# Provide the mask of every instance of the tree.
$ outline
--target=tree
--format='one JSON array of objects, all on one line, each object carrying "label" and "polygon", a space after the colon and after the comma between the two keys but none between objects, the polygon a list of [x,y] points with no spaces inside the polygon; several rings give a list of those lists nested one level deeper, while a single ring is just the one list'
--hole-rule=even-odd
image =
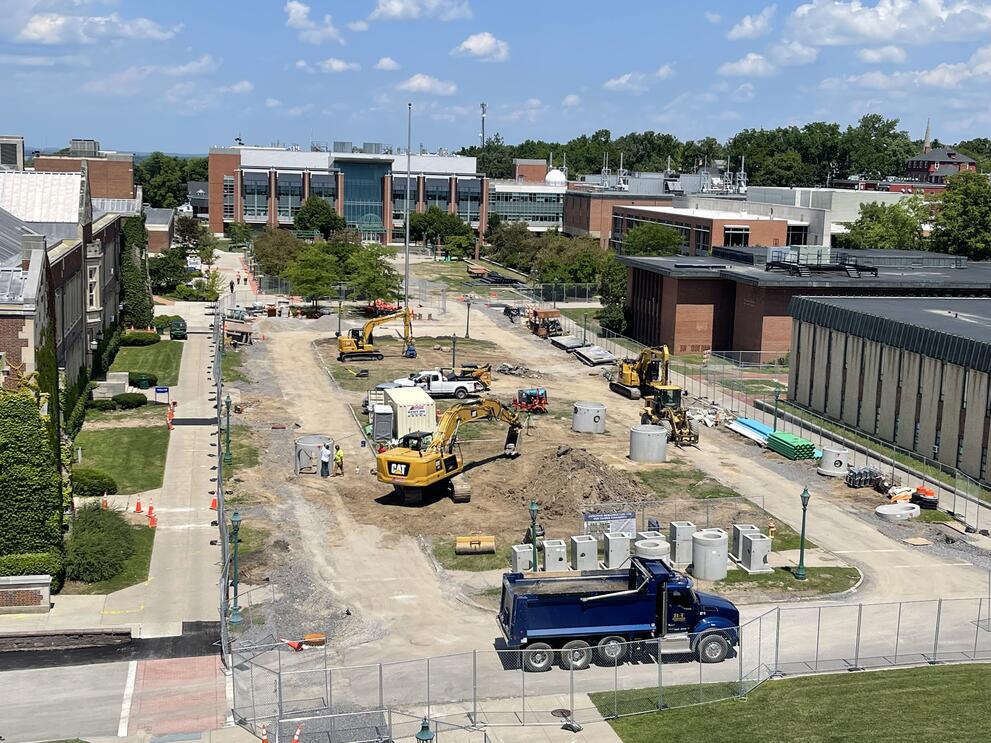
[{"label": "tree", "polygon": [[227,228],[227,235],[230,241],[231,245],[237,247],[246,245],[252,239],[252,230],[245,222],[231,222]]},{"label": "tree", "polygon": [[857,127],[848,127],[842,137],[842,143],[849,154],[848,166],[852,173],[861,174],[868,178],[877,179],[902,172],[909,157],[916,152],[916,148],[906,132],[897,129],[899,123],[897,119],[885,119],[881,114],[867,114],[859,120]]},{"label": "tree", "polygon": [[680,254],[683,243],[681,233],[672,228],[654,223],[646,223],[637,226],[627,231],[623,240],[623,251],[624,255],[643,256],[652,256],[675,255]]},{"label": "tree", "polygon": [[264,273],[270,275],[280,276],[287,266],[301,251],[303,244],[288,231],[270,228],[255,238],[253,243],[255,257]]},{"label": "tree", "polygon": [[148,270],[152,288],[159,293],[169,292],[185,281],[187,276],[186,251],[182,246],[174,246],[161,252],[158,256],[150,258],[148,262]]},{"label": "tree", "polygon": [[444,249],[447,254],[453,258],[459,259],[463,259],[467,257],[473,246],[473,242],[470,237],[462,236],[454,236],[447,238],[444,244]]},{"label": "tree", "polygon": [[473,233],[471,227],[457,216],[432,205],[424,212],[410,214],[410,231],[411,239],[422,240],[426,243],[432,243],[444,240],[451,237],[460,236],[470,237]]},{"label": "tree", "polygon": [[858,219],[850,225],[849,231],[843,242],[853,247],[868,249],[917,249],[921,246],[922,236],[922,223],[916,210],[902,202],[888,204],[872,202],[861,204]]},{"label": "tree", "polygon": [[796,186],[806,184],[811,180],[808,171],[799,154],[793,150],[773,155],[765,162],[759,173],[752,181],[753,185],[776,186]]},{"label": "tree", "polygon": [[931,237],[933,249],[953,254],[964,255],[976,260],[991,260],[991,184],[986,175],[970,171],[964,171],[946,178],[947,189],[937,197],[935,216]]},{"label": "tree", "polygon": [[215,254],[219,246],[219,240],[215,237],[207,230],[196,245],[196,252],[202,263],[208,266],[212,266],[216,258]]},{"label": "tree", "polygon": [[318,230],[325,239],[333,232],[344,229],[346,225],[345,221],[329,204],[325,199],[317,196],[311,196],[303,204],[297,213],[293,224],[297,230]]},{"label": "tree", "polygon": [[176,243],[186,248],[195,248],[198,244],[205,233],[208,233],[208,227],[200,220],[193,216],[180,216],[176,219],[174,236]]},{"label": "tree", "polygon": [[500,228],[503,222],[501,215],[495,212],[490,212],[487,217],[486,230],[485,234],[489,238]]},{"label": "tree", "polygon": [[294,292],[313,302],[315,307],[320,297],[330,295],[335,289],[335,284],[343,278],[342,265],[330,255],[323,245],[309,245],[302,248],[296,257],[286,265],[281,275],[291,283]]},{"label": "tree", "polygon": [[355,292],[369,300],[378,299],[393,299],[399,296],[402,280],[389,259],[394,256],[394,252],[386,246],[375,244],[369,244],[352,253],[345,265],[345,278]]},{"label": "tree", "polygon": [[599,292],[603,307],[599,314],[600,325],[617,333],[623,333],[627,326],[627,321],[625,305],[626,301],[628,277],[628,270],[626,266],[618,261],[614,254],[609,254],[602,263],[600,281]]},{"label": "tree", "polygon": [[185,202],[187,194],[185,162],[160,152],[155,152],[134,166],[135,182],[143,187],[143,198],[154,207],[174,208]]}]

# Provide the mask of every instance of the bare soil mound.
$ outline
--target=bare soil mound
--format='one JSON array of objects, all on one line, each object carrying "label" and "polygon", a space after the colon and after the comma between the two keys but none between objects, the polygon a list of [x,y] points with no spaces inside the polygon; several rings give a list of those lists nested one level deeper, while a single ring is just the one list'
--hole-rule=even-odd
[{"label": "bare soil mound", "polygon": [[608,466],[585,449],[561,445],[539,456],[522,457],[519,464],[528,477],[522,487],[505,489],[506,497],[524,506],[535,499],[541,507],[541,518],[573,516],[604,503],[632,503],[656,500],[656,495],[637,479],[621,471]]}]

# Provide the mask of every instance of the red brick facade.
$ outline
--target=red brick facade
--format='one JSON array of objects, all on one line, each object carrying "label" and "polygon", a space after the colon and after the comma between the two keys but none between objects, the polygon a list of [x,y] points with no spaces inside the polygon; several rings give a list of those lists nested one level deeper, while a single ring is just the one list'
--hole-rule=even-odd
[{"label": "red brick facade", "polygon": [[668,196],[647,196],[641,197],[620,193],[608,193],[573,190],[568,190],[565,195],[563,215],[563,233],[573,236],[587,236],[598,238],[602,247],[608,247],[611,234],[613,213],[614,208],[620,206],[671,206],[672,198]]},{"label": "red brick facade", "polygon": [[234,200],[235,204],[235,221],[240,221],[242,213],[240,199],[240,184],[237,176],[240,165],[240,153],[218,153],[210,152],[208,160],[208,201],[209,223],[210,230],[216,234],[223,234],[224,228],[223,205],[224,207],[223,190],[224,176],[230,176],[235,178]]},{"label": "red brick facade", "polygon": [[35,170],[55,172],[81,172],[82,162],[87,162],[90,194],[92,198],[113,198],[130,199],[136,196],[134,180],[133,163],[131,159],[88,158],[53,156],[38,156],[34,162]]},{"label": "red brick facade", "polygon": [[548,171],[548,167],[546,162],[535,163],[519,162],[514,162],[513,167],[513,179],[518,181],[521,180],[528,183],[543,183]]}]

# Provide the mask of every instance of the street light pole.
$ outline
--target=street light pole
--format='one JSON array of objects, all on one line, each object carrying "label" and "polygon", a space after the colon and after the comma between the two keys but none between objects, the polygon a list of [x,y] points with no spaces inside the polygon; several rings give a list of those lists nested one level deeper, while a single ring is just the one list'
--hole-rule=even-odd
[{"label": "street light pole", "polygon": [[337,330],[337,337],[340,337],[341,333],[343,299],[346,291],[344,282],[338,282],[338,307]]},{"label": "street light pole", "polygon": [[452,371],[457,369],[456,358],[456,344],[457,338],[455,334],[452,334],[451,338],[452,346]]},{"label": "street light pole", "polygon": [[537,527],[537,515],[539,510],[539,506],[534,498],[530,503],[528,508],[529,510],[531,521],[530,535],[532,547],[532,571],[536,572],[538,567]]},{"label": "street light pole", "polygon": [[774,415],[773,419],[772,432],[776,431],[777,422],[778,416],[778,404],[780,396],[780,385],[779,381],[775,379],[775,383],[774,406]]},{"label": "street light pole", "polygon": [[582,341],[584,346],[586,342],[587,324],[587,317],[588,317],[587,313],[583,313],[583,336]]},{"label": "street light pole", "polygon": [[408,109],[407,136],[407,164],[405,198],[405,261],[404,284],[404,308],[409,309],[409,283],[410,261],[410,206],[411,150],[411,119],[412,103],[408,102]]},{"label": "street light pole", "polygon": [[232,554],[232,567],[233,575],[232,579],[233,595],[233,601],[230,614],[228,620],[230,624],[240,624],[242,620],[239,603],[239,529],[242,521],[239,511],[235,510],[231,517],[231,540],[233,545]]},{"label": "street light pole", "polygon": [[470,309],[472,304],[472,300],[470,296],[467,296],[466,299],[467,312],[466,313],[466,329],[465,338],[468,339],[470,338],[469,332],[470,322]]},{"label": "street light pole", "polygon": [[226,410],[225,444],[225,450],[223,456],[223,463],[226,465],[232,465],[232,457],[230,431],[230,412],[232,402],[229,393],[225,398],[224,402]]},{"label": "street light pole", "polygon": [[808,504],[810,499],[809,490],[805,487],[800,497],[802,506],[802,521],[800,539],[800,555],[799,564],[794,574],[796,579],[802,581],[807,579],[806,569],[804,560],[806,529],[806,520]]}]

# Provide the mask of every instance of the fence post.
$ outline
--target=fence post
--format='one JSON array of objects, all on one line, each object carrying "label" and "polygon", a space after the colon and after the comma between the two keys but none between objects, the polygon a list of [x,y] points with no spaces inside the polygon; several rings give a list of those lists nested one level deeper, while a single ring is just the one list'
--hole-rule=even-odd
[{"label": "fence post", "polygon": [[[744,673],[743,666],[743,626],[737,626],[737,639],[738,673],[739,679],[738,684],[738,688],[742,688],[742,685]],[[700,667],[702,665],[700,660]]]},{"label": "fence post", "polygon": [[472,650],[472,678],[473,696],[472,701],[473,707],[472,720],[473,724],[477,724],[478,719],[477,708],[477,650]]},{"label": "fence post", "polygon": [[779,663],[780,647],[780,635],[781,613],[780,605],[776,610],[775,646],[774,657],[774,669],[773,676],[778,677],[782,675],[780,669]]},{"label": "fence post", "polygon": [[658,637],[656,640],[656,644],[655,655],[657,667],[657,688],[658,694],[657,701],[659,710],[666,708],[663,701],[663,683],[662,660],[662,640]]},{"label": "fence post", "polygon": [[520,669],[521,673],[521,697],[522,701],[521,720],[521,724],[525,726],[526,724],[526,707],[525,676],[526,672],[525,663],[525,653],[528,651],[525,649],[520,652],[520,659],[521,665]]},{"label": "fence post", "polygon": [[855,657],[853,667],[849,670],[861,670],[859,664],[859,656],[861,640],[862,619],[863,605],[861,602],[858,606],[857,629],[855,651]]},{"label": "fence post", "polygon": [[943,599],[939,598],[937,606],[937,613],[935,630],[934,641],[933,656],[931,662],[929,663],[934,664],[938,662],[938,644],[940,628],[941,612]]},{"label": "fence post", "polygon": [[384,681],[383,664],[379,662],[378,666],[379,676],[379,709],[385,709],[384,700]]},{"label": "fence post", "polygon": [[327,643],[324,641],[324,664],[325,698],[325,702],[329,707],[330,701],[330,682],[328,672],[328,654]]},{"label": "fence post", "polygon": [[430,658],[429,655],[426,659],[426,717],[430,717],[431,700],[430,697]]},{"label": "fence post", "polygon": [[818,666],[820,647],[821,624],[822,606],[818,607],[815,654],[814,664],[815,666],[814,671],[818,673]]},{"label": "fence post", "polygon": [[896,622],[895,644],[894,653],[893,664],[897,666],[897,660],[900,635],[900,628],[902,609],[902,602],[898,602],[898,610]]},{"label": "fence post", "polygon": [[983,598],[979,598],[977,618],[975,624],[975,635],[974,648],[972,660],[977,660],[977,655],[979,642],[980,624],[983,606]]},{"label": "fence post", "polygon": [[279,726],[278,723],[283,718],[283,696],[282,679],[283,681],[282,673],[281,652],[278,648],[276,649],[278,661],[278,672],[277,687],[278,695],[277,699],[278,707],[278,712],[277,731]]}]

